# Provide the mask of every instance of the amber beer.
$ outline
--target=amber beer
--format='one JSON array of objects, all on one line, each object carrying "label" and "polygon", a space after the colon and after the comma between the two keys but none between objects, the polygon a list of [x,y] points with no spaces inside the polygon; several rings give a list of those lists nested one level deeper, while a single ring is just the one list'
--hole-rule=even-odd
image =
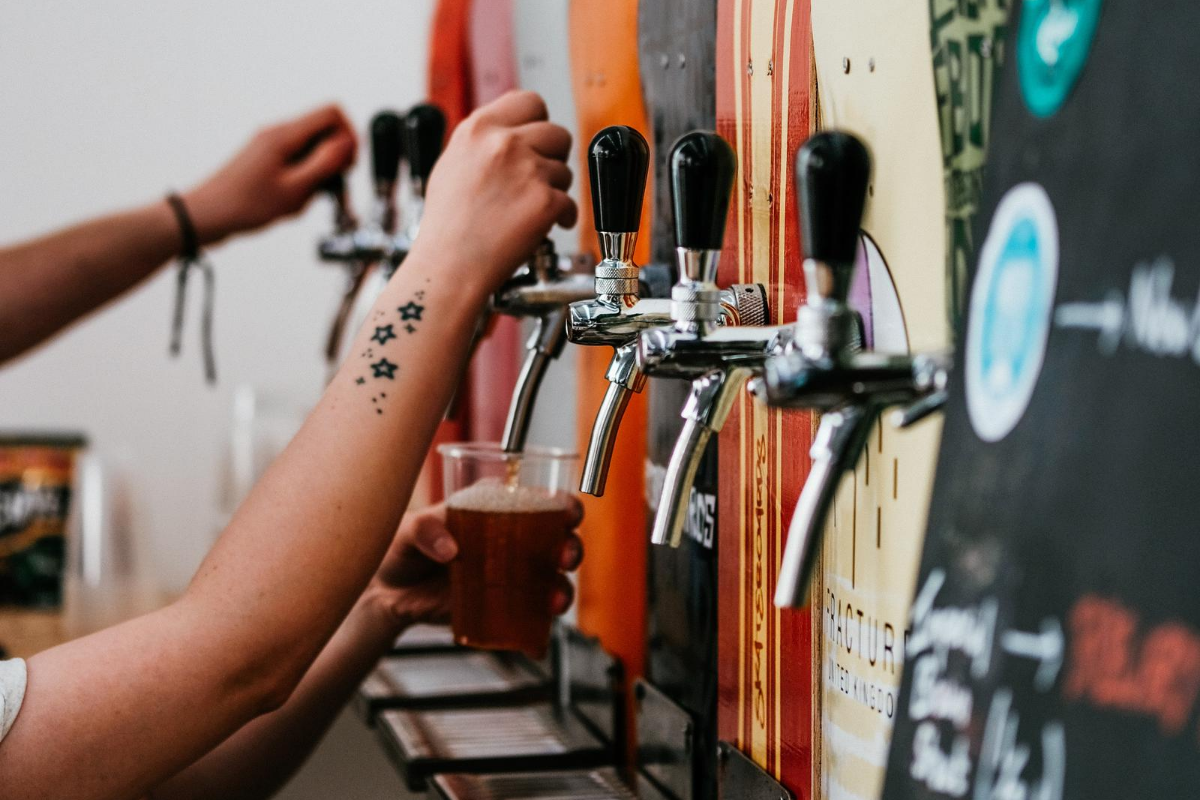
[{"label": "amber beer", "polygon": [[459,644],[491,649],[519,650],[538,658],[546,652],[552,619],[551,606],[561,548],[573,522],[568,491],[574,489],[574,455],[536,448],[518,456],[504,455],[496,445],[445,445],[441,449],[445,465],[448,527],[458,542],[459,554],[450,566],[452,629]]}]

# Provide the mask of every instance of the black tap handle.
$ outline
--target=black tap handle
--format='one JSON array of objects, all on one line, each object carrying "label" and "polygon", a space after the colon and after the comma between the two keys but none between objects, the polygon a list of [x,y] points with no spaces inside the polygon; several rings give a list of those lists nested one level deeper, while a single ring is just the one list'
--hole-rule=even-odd
[{"label": "black tap handle", "polygon": [[736,171],[736,157],[730,144],[716,133],[695,131],[681,136],[672,147],[669,164],[670,176],[670,191],[674,215],[675,243],[677,247],[695,250],[719,250],[722,246],[733,181]]},{"label": "black tap handle", "polygon": [[327,178],[320,183],[318,187],[318,191],[329,196],[338,202],[345,198],[346,190],[345,173],[337,173]]},{"label": "black tap handle", "polygon": [[866,197],[871,165],[869,152],[861,141],[848,133],[837,131],[823,131],[813,135],[798,151],[795,162],[795,169],[798,188],[803,249],[806,257],[824,262],[834,268],[852,268],[856,258],[859,233]]},{"label": "black tap handle", "polygon": [[405,153],[409,162],[412,177],[423,187],[427,181],[442,150],[446,127],[446,119],[443,113],[437,106],[430,104],[420,104],[410,109],[404,120],[405,140]]},{"label": "black tap handle", "polygon": [[373,117],[370,124],[370,135],[373,175],[377,184],[394,185],[398,176],[400,161],[404,152],[403,131],[404,127],[403,120],[396,112],[386,110],[380,112]]},{"label": "black tap handle", "polygon": [[589,145],[588,158],[593,210],[596,231],[606,233],[636,233],[639,227],[649,162],[649,146],[640,132],[628,126],[610,126],[597,133]]}]

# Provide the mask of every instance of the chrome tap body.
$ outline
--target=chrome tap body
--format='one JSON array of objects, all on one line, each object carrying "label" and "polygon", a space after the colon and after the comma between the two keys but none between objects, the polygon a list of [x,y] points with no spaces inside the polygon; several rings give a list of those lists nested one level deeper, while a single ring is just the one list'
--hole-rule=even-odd
[{"label": "chrome tap body", "polygon": [[493,311],[515,317],[535,319],[535,326],[526,344],[527,352],[511,401],[503,435],[504,452],[517,453],[524,449],[529,426],[540,385],[552,360],[560,356],[566,343],[565,321],[569,304],[593,295],[593,281],[592,276],[571,271],[571,260],[559,258],[551,241],[545,240],[531,259],[494,295],[491,307]]}]

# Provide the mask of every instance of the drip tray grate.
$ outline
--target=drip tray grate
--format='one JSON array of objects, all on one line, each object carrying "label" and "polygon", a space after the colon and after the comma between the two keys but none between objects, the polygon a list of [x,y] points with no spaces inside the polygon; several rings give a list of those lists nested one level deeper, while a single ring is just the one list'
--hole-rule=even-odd
[{"label": "drip tray grate", "polygon": [[379,732],[411,788],[419,791],[434,773],[490,773],[583,768],[611,764],[613,757],[612,749],[587,730],[572,713],[559,716],[548,702],[531,705],[485,709],[450,709],[430,711],[388,710],[379,715]]}]

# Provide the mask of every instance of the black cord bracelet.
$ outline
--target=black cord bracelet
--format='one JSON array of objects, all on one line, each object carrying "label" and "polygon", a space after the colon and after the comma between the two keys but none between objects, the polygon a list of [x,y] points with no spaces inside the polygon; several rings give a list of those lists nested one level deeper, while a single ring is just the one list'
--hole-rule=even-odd
[{"label": "black cord bracelet", "polygon": [[180,230],[181,248],[178,264],[176,287],[170,346],[170,354],[176,357],[180,355],[186,295],[187,280],[192,267],[198,268],[204,277],[205,289],[201,322],[201,333],[206,379],[209,384],[216,384],[216,371],[212,329],[214,299],[215,275],[211,265],[200,250],[198,236],[190,214],[182,197],[173,191],[165,199],[175,215]]}]

